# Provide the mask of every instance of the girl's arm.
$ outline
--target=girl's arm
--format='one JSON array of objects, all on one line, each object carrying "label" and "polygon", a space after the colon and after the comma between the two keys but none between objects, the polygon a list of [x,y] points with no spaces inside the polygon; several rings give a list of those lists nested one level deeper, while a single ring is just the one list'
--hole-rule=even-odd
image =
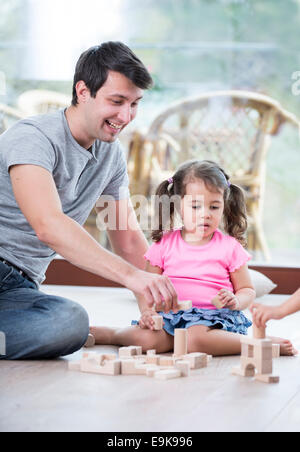
[{"label": "girl's arm", "polygon": [[248,268],[246,264],[231,274],[230,272],[230,278],[234,289],[234,293],[233,297],[227,294],[222,294],[223,290],[219,295],[220,299],[224,301],[225,304],[224,307],[227,307],[233,310],[243,310],[250,306],[250,304],[254,302],[256,295],[256,293],[253,286]]},{"label": "girl's arm", "polygon": [[268,320],[273,319],[281,319],[296,312],[300,310],[300,288],[295,293],[282,304],[279,306],[264,306],[255,302],[251,307],[251,312],[253,313],[253,317],[255,324],[259,327],[265,327]]}]

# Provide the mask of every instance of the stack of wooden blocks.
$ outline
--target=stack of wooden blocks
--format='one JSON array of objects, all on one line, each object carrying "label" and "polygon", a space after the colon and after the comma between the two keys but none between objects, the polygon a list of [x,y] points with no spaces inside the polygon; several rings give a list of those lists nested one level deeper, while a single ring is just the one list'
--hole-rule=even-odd
[{"label": "stack of wooden blocks", "polygon": [[173,356],[161,355],[156,354],[156,350],[149,350],[146,355],[142,355],[142,347],[138,346],[123,347],[119,349],[119,356],[112,354],[98,354],[94,352],[84,352],[82,359],[78,362],[70,362],[68,367],[72,370],[76,370],[89,373],[114,376],[119,375],[143,375],[162,380],[167,380],[175,378],[186,377],[190,376],[192,370],[200,369],[207,367],[211,357],[203,353],[187,353],[187,335],[188,331],[185,329],[176,329],[175,333],[174,352]]},{"label": "stack of wooden blocks", "polygon": [[280,353],[280,348],[279,344],[272,344],[271,340],[266,338],[266,328],[257,328],[253,323],[253,338],[243,337],[241,339],[242,350],[240,367],[236,367],[232,369],[232,374],[247,377],[255,377],[255,380],[267,383],[279,383],[279,377],[272,374],[273,370],[273,357],[279,357]]}]

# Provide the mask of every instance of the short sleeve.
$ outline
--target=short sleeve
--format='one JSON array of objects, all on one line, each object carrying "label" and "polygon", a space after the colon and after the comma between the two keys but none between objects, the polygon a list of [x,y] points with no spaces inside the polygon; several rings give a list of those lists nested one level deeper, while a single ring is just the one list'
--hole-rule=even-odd
[{"label": "short sleeve", "polygon": [[233,241],[233,246],[231,258],[229,264],[229,272],[232,273],[239,269],[240,268],[248,262],[252,257],[235,238]]},{"label": "short sleeve", "polygon": [[162,255],[162,241],[160,241],[152,244],[144,256],[145,259],[149,261],[152,266],[157,266],[163,270],[164,268],[163,260]]},{"label": "short sleeve", "polygon": [[19,164],[30,164],[40,166],[52,173],[55,166],[55,152],[51,144],[45,135],[31,124],[22,123],[18,123],[1,136],[0,145],[0,149],[1,167],[9,170],[11,166]]},{"label": "short sleeve", "polygon": [[122,200],[130,198],[129,189],[129,179],[127,169],[127,165],[124,152],[121,146],[119,146],[117,155],[116,160],[116,168],[112,177],[110,181],[104,190],[102,195],[106,195],[111,196],[116,200]]}]

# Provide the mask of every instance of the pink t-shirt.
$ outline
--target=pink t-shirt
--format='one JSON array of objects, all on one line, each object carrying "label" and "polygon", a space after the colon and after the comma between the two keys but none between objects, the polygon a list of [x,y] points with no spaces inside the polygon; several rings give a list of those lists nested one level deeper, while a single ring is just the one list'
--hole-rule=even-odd
[{"label": "pink t-shirt", "polygon": [[190,245],[183,240],[180,229],[165,234],[159,243],[153,243],[145,255],[145,259],[149,261],[151,265],[160,267],[165,275],[169,277],[173,284],[178,295],[178,300],[191,300],[194,307],[202,309],[217,309],[210,301],[216,296],[220,289],[225,288],[233,292],[233,287],[230,278],[230,274],[237,270],[251,259],[250,255],[235,238],[224,234],[217,228],[211,241],[205,245],[201,246],[196,246]]}]

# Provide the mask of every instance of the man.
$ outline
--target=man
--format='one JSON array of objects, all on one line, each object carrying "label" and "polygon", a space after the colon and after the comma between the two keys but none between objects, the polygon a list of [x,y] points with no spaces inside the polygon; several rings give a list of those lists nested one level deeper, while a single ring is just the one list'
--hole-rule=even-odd
[{"label": "man", "polygon": [[52,358],[72,353],[82,347],[89,333],[88,317],[84,309],[72,301],[44,294],[37,289],[43,281],[46,269],[57,253],[76,266],[122,284],[136,293],[145,297],[150,305],[165,303],[165,310],[177,309],[177,297],[171,282],[165,277],[144,272],[143,256],[147,249],[148,244],[139,227],[128,223],[128,230],[109,230],[108,234],[116,255],[104,249],[82,227],[94,205],[101,195],[114,196],[118,224],[124,224],[123,217],[130,218],[133,212],[129,199],[126,162],[117,138],[119,134],[136,116],[138,105],[143,96],[143,91],[151,86],[152,80],[146,68],[126,45],[116,42],[108,42],[83,52],[77,64],[74,79],[72,104],[67,110],[34,117],[20,121],[0,137],[0,172],[1,182],[0,205],[0,330],[6,336],[6,353],[1,359]]}]

